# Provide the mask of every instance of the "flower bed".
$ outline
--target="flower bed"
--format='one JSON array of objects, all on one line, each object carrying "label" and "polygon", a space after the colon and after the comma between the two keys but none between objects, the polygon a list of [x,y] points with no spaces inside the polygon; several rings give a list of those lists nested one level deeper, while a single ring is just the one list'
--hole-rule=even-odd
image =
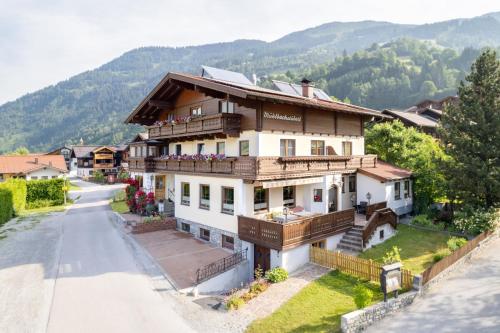
[{"label": "flower bed", "polygon": [[181,155],[172,154],[168,155],[163,155],[158,158],[158,159],[162,160],[183,161],[220,161],[226,159],[226,156],[223,154],[197,154],[191,155],[185,154]]},{"label": "flower bed", "polygon": [[176,227],[176,220],[175,218],[160,216],[155,216],[153,217],[146,217],[142,219],[142,222],[132,224],[131,229],[132,234],[138,234],[157,231],[175,229]]}]

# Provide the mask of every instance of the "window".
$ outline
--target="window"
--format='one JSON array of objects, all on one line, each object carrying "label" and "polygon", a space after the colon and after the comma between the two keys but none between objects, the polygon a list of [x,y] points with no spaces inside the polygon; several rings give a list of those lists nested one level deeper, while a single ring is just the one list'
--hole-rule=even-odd
[{"label": "window", "polygon": [[42,176],[41,178],[46,180],[47,178],[48,180],[48,176]]},{"label": "window", "polygon": [[32,175],[31,180],[36,180],[39,178],[37,176],[33,176]]},{"label": "window", "polygon": [[354,175],[350,175],[349,178],[349,192],[356,192],[356,176]]},{"label": "window", "polygon": [[191,115],[194,116],[201,116],[202,114],[202,107],[200,106],[195,106],[197,107],[192,107],[191,110]]},{"label": "window", "polygon": [[54,179],[58,177],[57,176],[53,176],[50,178]]},{"label": "window", "polygon": [[207,209],[207,211],[210,207],[210,189],[209,185],[200,185],[200,202],[199,207],[202,209]]},{"label": "window", "polygon": [[4,178],[3,174],[0,174],[0,181],[3,181],[4,179]]},{"label": "window", "polygon": [[208,241],[210,240],[210,231],[206,229],[202,228],[200,228],[200,238]]},{"label": "window", "polygon": [[342,142],[342,155],[347,156],[353,155],[352,154],[352,142],[348,142]]},{"label": "window", "polygon": [[234,113],[234,103],[226,100],[222,101],[219,101],[219,113]]},{"label": "window", "polygon": [[166,156],[169,155],[169,148],[168,146],[165,146],[161,147],[161,154],[162,156]]},{"label": "window", "polygon": [[157,153],[157,147],[151,146],[150,145],[148,152],[148,156],[155,157]]},{"label": "window", "polygon": [[205,144],[203,143],[198,143],[197,146],[197,154],[204,154],[205,152]]},{"label": "window", "polygon": [[185,223],[181,223],[181,230],[186,232],[190,232],[190,224]]},{"label": "window", "polygon": [[409,180],[405,180],[404,183],[404,198],[409,198],[410,196],[410,182]]},{"label": "window", "polygon": [[180,144],[176,144],[175,148],[176,154],[177,155],[181,155],[182,153],[182,145]]},{"label": "window", "polygon": [[130,157],[135,157],[136,153],[135,150],[136,152],[136,147],[130,147]]},{"label": "window", "polygon": [[295,140],[293,139],[281,139],[280,142],[280,156],[295,156]]},{"label": "window", "polygon": [[190,184],[188,183],[181,183],[181,204],[184,205],[190,205]]},{"label": "window", "polygon": [[216,153],[219,154],[224,155],[225,153],[225,142],[217,142],[216,145]]},{"label": "window", "polygon": [[222,213],[231,214],[231,216],[234,212],[234,189],[229,187],[222,187]]},{"label": "window", "polygon": [[314,189],[313,192],[313,198],[314,202],[323,202],[323,190],[321,189]]},{"label": "window", "polygon": [[401,199],[400,190],[400,182],[395,182],[394,185],[395,193],[395,197],[394,195],[395,200],[399,200]]},{"label": "window", "polygon": [[312,140],[311,143],[311,155],[325,155],[325,142],[321,140]]},{"label": "window", "polygon": [[345,184],[346,182],[345,177],[342,177],[342,193],[345,193]]},{"label": "window", "polygon": [[255,187],[254,190],[254,211],[266,210],[268,207],[267,201],[268,197],[268,190],[263,188],[264,187]]},{"label": "window", "polygon": [[295,186],[287,186],[283,187],[283,202],[284,206],[289,207],[294,207],[295,205]]},{"label": "window", "polygon": [[239,155],[242,156],[249,156],[249,141],[247,140],[241,140],[243,141],[239,141]]},{"label": "window", "polygon": [[384,239],[384,230],[383,229],[379,231],[379,239],[382,240]]},{"label": "window", "polygon": [[146,151],[147,147],[146,146],[142,146],[141,149],[141,157],[146,157]]},{"label": "window", "polygon": [[323,249],[327,248],[326,247],[326,240],[320,240],[322,241],[318,241],[311,244],[311,246],[316,247]]},{"label": "window", "polygon": [[230,236],[224,235],[222,235],[222,247],[233,250],[234,248],[234,238]]}]

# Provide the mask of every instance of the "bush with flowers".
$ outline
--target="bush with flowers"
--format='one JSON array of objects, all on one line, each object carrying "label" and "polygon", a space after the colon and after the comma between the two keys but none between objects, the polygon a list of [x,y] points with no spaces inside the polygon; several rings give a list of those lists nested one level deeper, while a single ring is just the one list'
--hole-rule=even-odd
[{"label": "bush with flowers", "polygon": [[129,178],[126,182],[128,185],[125,190],[126,194],[126,201],[127,205],[129,208],[130,212],[136,212],[137,208],[135,196],[137,191],[139,190],[139,183],[136,179]]}]

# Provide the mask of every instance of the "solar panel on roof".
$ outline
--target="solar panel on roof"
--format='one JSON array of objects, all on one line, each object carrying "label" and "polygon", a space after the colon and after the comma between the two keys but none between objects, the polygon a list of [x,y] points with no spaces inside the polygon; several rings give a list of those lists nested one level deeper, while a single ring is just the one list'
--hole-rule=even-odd
[{"label": "solar panel on roof", "polygon": [[207,66],[202,66],[203,71],[202,72],[202,77],[206,77],[218,80],[235,83],[247,85],[254,85],[248,78],[241,73],[225,70]]},{"label": "solar panel on roof", "polygon": [[322,90],[318,88],[315,88],[314,91],[314,95],[319,99],[331,101],[330,95],[329,97],[323,90]]},{"label": "solar panel on roof", "polygon": [[[290,94],[297,96],[302,96],[302,87],[301,85],[285,82],[274,80],[273,79],[273,83],[278,90],[285,93]],[[313,92],[316,98],[323,100],[330,101],[331,101],[331,98],[322,90],[318,88],[314,88]]]}]

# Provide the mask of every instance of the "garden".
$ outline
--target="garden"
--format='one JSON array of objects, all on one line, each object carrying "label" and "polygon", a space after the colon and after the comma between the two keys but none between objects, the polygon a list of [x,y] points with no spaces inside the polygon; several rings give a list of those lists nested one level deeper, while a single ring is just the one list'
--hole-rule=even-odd
[{"label": "garden", "polygon": [[0,225],[4,223],[13,217],[38,212],[44,212],[55,211],[64,209],[65,199],[65,195],[69,188],[68,182],[60,178],[55,179],[39,180],[10,179],[0,184]]}]

